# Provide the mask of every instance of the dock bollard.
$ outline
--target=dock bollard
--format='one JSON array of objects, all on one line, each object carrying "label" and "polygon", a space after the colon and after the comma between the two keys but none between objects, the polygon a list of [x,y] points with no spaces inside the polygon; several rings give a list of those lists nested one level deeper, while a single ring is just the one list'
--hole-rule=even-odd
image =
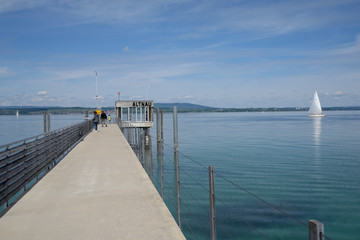
[{"label": "dock bollard", "polygon": [[308,221],[309,235],[309,240],[323,240],[324,238],[324,224],[316,220],[310,220]]}]

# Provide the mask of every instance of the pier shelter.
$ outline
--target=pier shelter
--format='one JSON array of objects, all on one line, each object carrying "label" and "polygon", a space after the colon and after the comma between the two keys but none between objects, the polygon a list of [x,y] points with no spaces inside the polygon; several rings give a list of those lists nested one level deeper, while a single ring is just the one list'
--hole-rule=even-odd
[{"label": "pier shelter", "polygon": [[134,100],[130,101],[115,101],[116,112],[116,116],[119,122],[120,121],[123,128],[134,127],[145,128],[149,128],[153,126],[153,108],[154,104],[152,100]]}]

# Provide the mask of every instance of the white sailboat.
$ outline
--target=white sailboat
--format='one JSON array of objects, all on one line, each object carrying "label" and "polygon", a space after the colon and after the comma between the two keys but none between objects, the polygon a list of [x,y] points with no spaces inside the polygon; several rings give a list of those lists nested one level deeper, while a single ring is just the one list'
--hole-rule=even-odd
[{"label": "white sailboat", "polygon": [[19,111],[17,109],[16,114],[17,119],[19,116]]},{"label": "white sailboat", "polygon": [[311,103],[311,105],[308,114],[309,117],[324,117],[326,116],[322,111],[321,105],[319,99],[317,92],[316,90],[313,97],[312,105]]}]

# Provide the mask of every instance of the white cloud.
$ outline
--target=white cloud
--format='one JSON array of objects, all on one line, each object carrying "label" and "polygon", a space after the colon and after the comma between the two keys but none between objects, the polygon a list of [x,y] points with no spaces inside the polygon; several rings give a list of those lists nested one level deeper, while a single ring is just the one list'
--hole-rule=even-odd
[{"label": "white cloud", "polygon": [[6,77],[14,74],[14,72],[10,69],[7,67],[0,67],[0,77]]},{"label": "white cloud", "polygon": [[24,0],[2,0],[0,6],[0,13],[3,13],[17,11],[26,9],[30,9],[42,6],[48,3],[50,1],[48,0],[38,0],[34,1]]},{"label": "white cloud", "polygon": [[130,99],[133,100],[140,100],[144,99],[144,97],[142,96],[137,95],[139,96],[131,96]]},{"label": "white cloud", "polygon": [[[95,79],[95,74],[93,69],[89,68],[79,69],[79,67],[69,66],[65,67],[68,68],[77,68],[75,69],[64,69],[64,67],[59,67],[55,68],[55,65],[54,67],[50,67],[44,68],[46,67],[39,68],[42,72],[43,74],[47,75],[48,80],[50,81],[67,80],[72,79],[91,78]],[[99,75],[98,73],[98,77],[100,77]]]},{"label": "white cloud", "polygon": [[127,46],[123,48],[123,50],[124,52],[128,52],[129,51],[129,47]]},{"label": "white cloud", "polygon": [[317,29],[334,23],[339,24],[344,22],[348,22],[358,21],[358,13],[339,9],[354,2],[353,0],[335,1],[324,0],[314,1],[308,1],[244,1],[231,4],[219,1],[205,1],[199,2],[179,15],[182,14],[183,21],[192,21],[196,23],[191,26],[192,31],[188,31],[182,36],[195,38],[208,37],[219,32],[223,33],[240,34],[241,40],[258,39],[281,35],[298,31],[304,31]]},{"label": "white cloud", "polygon": [[[120,1],[112,0],[107,1],[95,0],[61,0],[57,1],[45,0],[30,1],[26,0],[3,0],[0,7],[0,13],[19,10],[23,10],[41,7],[48,11],[55,12],[55,16],[64,15],[66,21],[62,20],[60,24],[81,24],[95,22],[110,24],[123,24],[124,22],[132,24],[171,21],[189,23],[185,24],[187,32],[180,31],[183,36],[191,37],[194,32],[198,38],[220,31],[225,32],[239,32],[251,38],[262,38],[302,30],[315,29],[321,26],[334,23],[353,16],[349,13],[345,14],[338,8],[355,1],[352,0],[334,1],[329,0],[309,1],[259,1],[241,2],[232,4],[219,1],[164,0],[124,0]],[[184,26],[179,23],[176,32]],[[168,13],[172,15],[171,19],[167,18]],[[127,51],[129,47],[125,47],[122,51]]]},{"label": "white cloud", "polygon": [[40,91],[36,94],[39,96],[45,96],[49,93],[46,91]]},{"label": "white cloud", "polygon": [[341,91],[338,91],[334,93],[334,95],[339,96],[339,95],[343,95],[345,94]]}]

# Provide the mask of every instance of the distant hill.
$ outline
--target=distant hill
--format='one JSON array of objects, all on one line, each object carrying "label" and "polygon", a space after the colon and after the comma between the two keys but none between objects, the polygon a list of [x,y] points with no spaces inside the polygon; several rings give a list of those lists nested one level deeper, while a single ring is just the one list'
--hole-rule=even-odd
[{"label": "distant hill", "polygon": [[[273,112],[282,111],[280,112],[289,111],[308,111],[308,107],[303,108],[295,107],[291,107],[279,108],[275,107],[267,108],[215,108],[196,104],[186,103],[154,103],[154,109],[158,108],[163,110],[165,112],[171,112],[174,106],[177,106],[179,112]],[[54,106],[56,107],[22,106],[9,106],[7,107],[0,107],[0,115],[15,115],[17,110],[19,111],[20,115],[32,115],[41,114],[45,111],[48,111],[53,114],[84,114],[86,110],[90,112],[96,109],[92,108],[80,107],[62,107]],[[323,107],[323,111],[331,111],[354,110],[360,110],[360,106],[349,106],[347,107]],[[103,110],[108,111],[113,111],[115,107],[102,107]]]},{"label": "distant hill", "polygon": [[178,109],[211,109],[215,110],[216,108],[200,105],[196,104],[186,103],[154,103],[154,108],[167,109],[173,109],[174,106],[177,106]]},{"label": "distant hill", "polygon": [[322,110],[325,111],[335,111],[350,110],[360,110],[360,106],[351,106],[347,107],[323,107]]},{"label": "distant hill", "polygon": [[18,110],[20,115],[36,115],[41,114],[45,111],[48,111],[53,114],[81,114],[86,112],[84,111],[90,110],[89,108],[77,107],[49,107],[29,106],[13,106],[9,107],[0,107],[0,115],[15,115]]}]

